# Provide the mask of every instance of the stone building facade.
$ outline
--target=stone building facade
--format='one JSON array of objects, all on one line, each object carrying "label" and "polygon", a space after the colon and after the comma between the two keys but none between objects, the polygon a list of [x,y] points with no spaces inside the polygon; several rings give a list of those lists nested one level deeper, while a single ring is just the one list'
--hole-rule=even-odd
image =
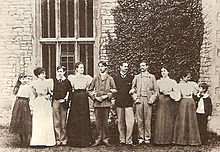
[{"label": "stone building facade", "polygon": [[[73,63],[82,60],[86,65],[86,73],[93,75],[98,72],[96,66],[99,60],[108,60],[104,46],[108,41],[106,31],[110,32],[114,37],[114,19],[111,13],[111,9],[117,5],[117,0],[73,0],[75,1],[59,0],[0,0],[0,46],[0,70],[0,111],[10,109],[14,99],[12,93],[13,87],[16,79],[21,72],[25,72],[26,74],[33,75],[33,70],[35,67],[42,66],[46,68],[49,77],[54,76],[54,67],[63,62],[68,68],[70,75],[72,72]],[[220,0],[203,0],[204,10],[204,14],[208,14],[207,22],[206,26],[210,28],[211,32],[207,36],[207,43],[203,48],[201,52],[201,59],[202,63],[201,70],[201,77],[200,81],[208,82],[211,86],[210,90],[215,102],[220,103],[220,79],[219,75],[220,69],[220,27],[218,26],[220,21]],[[210,46],[209,52],[205,47]],[[85,27],[81,27],[82,23]]]}]

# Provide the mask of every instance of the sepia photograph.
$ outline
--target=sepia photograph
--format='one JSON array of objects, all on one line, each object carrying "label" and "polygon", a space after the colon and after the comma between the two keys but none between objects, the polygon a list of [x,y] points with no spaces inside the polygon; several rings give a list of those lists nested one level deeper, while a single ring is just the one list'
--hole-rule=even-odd
[{"label": "sepia photograph", "polygon": [[0,152],[100,152],[137,152],[220,152],[220,0],[0,0],[0,138]]}]

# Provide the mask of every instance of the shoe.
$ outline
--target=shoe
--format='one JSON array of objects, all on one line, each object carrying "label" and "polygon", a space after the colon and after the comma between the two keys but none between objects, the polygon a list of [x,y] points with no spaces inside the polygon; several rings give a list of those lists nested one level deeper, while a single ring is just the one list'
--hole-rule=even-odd
[{"label": "shoe", "polygon": [[120,146],[124,146],[125,145],[125,141],[121,140],[123,141],[120,141]]},{"label": "shoe", "polygon": [[100,143],[96,142],[90,146],[95,147],[99,145],[99,144]]},{"label": "shoe", "polygon": [[105,145],[109,147],[112,146],[109,142],[106,142]]},{"label": "shoe", "polygon": [[145,142],[144,140],[145,144],[150,144],[150,140],[145,140]]},{"label": "shoe", "polygon": [[128,144],[126,144],[126,146],[130,147],[134,147],[137,146],[132,143]]}]

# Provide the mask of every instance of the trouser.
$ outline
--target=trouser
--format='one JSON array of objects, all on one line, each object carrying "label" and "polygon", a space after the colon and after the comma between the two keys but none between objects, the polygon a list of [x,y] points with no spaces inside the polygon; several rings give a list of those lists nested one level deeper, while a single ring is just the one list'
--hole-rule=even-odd
[{"label": "trouser", "polygon": [[148,97],[140,97],[141,104],[140,102],[140,104],[136,104],[136,112],[138,128],[138,137],[140,142],[145,140],[149,140],[151,137],[151,123],[152,109],[152,105],[149,105],[148,103],[148,99],[149,101]]},{"label": "trouser", "polygon": [[62,141],[62,144],[66,144],[67,143],[66,130],[66,126],[67,112],[67,108],[64,108],[63,104],[60,103],[59,100],[54,100],[53,103],[53,117],[54,125],[56,140],[57,144],[60,144]]},{"label": "trouser", "polygon": [[98,134],[98,135],[95,142],[98,143],[100,143],[102,140],[104,143],[108,143],[109,142],[108,131],[108,125],[109,111],[109,107],[95,107],[95,111],[96,123],[96,127]]},{"label": "trouser", "polygon": [[201,114],[197,113],[197,120],[199,129],[201,142],[202,144],[206,144],[208,140],[209,137],[208,136],[207,128],[208,118],[207,118],[208,116],[204,114]]},{"label": "trouser", "polygon": [[132,135],[134,123],[134,118],[133,107],[129,107],[123,108],[117,107],[118,123],[119,136],[120,142],[126,143],[127,144],[131,144],[132,142]]}]

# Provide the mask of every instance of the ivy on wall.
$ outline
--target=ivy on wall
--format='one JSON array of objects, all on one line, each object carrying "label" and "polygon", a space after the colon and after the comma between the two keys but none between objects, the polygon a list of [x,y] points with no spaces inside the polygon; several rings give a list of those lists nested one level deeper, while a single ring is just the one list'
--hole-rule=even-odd
[{"label": "ivy on wall", "polygon": [[204,21],[202,11],[202,4],[201,0],[118,0],[118,6],[113,11],[115,26],[115,33],[116,37],[112,38],[108,32],[109,43],[105,47],[108,53],[110,72],[113,76],[118,69],[118,63],[122,61],[128,61],[130,65],[130,72],[134,74],[139,73],[139,64],[141,60],[147,60],[149,67],[149,71],[154,74],[155,74],[158,79],[160,76],[160,68],[164,65],[169,68],[170,77],[179,80],[179,74],[184,70],[191,70],[195,81],[197,81],[199,77],[200,61],[200,52],[203,41],[204,27]]}]

